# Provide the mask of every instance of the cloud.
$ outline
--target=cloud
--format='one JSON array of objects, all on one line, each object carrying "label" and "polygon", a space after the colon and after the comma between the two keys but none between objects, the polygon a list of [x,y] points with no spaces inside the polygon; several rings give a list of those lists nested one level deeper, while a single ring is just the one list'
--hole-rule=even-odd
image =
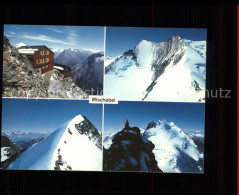
[{"label": "cloud", "polygon": [[13,35],[5,33],[5,36],[9,37],[7,38],[14,37]]},{"label": "cloud", "polygon": [[22,38],[34,40],[43,41],[54,43],[57,43],[67,45],[75,45],[75,42],[74,42],[70,40],[69,41],[65,41],[57,39],[44,35],[30,35],[24,34],[20,36],[22,37]]},{"label": "cloud", "polygon": [[72,31],[70,32],[69,32],[66,38],[67,38],[67,40],[75,45],[76,44],[78,35],[73,31]]},{"label": "cloud", "polygon": [[16,32],[10,31],[9,32],[4,34],[8,37],[14,37],[15,33]]},{"label": "cloud", "polygon": [[62,33],[64,32],[60,30],[52,27],[48,27],[48,29],[54,32],[61,33]]}]

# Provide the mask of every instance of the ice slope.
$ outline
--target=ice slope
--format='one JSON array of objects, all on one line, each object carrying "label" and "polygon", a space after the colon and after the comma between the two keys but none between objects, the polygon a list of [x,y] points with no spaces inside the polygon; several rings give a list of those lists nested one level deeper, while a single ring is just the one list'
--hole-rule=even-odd
[{"label": "ice slope", "polygon": [[[197,42],[197,41],[182,40],[179,36],[175,36],[166,42],[156,43],[144,40],[139,43],[133,50],[128,50],[121,56],[117,58],[106,67],[105,84],[105,94],[118,96],[121,100],[141,100],[166,101],[173,101],[204,102],[205,90],[206,61],[205,57],[206,41]],[[197,85],[200,87],[195,90]]]},{"label": "ice slope", "polygon": [[195,41],[184,39],[184,42],[191,47],[196,51],[204,58],[206,58],[206,41]]},{"label": "ice slope", "polygon": [[33,146],[20,155],[7,169],[17,169],[40,170],[76,170],[99,171],[102,169],[101,150],[85,135],[80,134],[75,127],[75,124],[81,123],[84,119],[80,114],[71,120],[65,123],[51,134],[47,138],[41,142]]},{"label": "ice slope", "polygon": [[[172,66],[172,64],[168,65],[161,77],[157,78],[157,83],[153,89],[145,100],[171,101],[199,102],[197,101],[204,102],[203,98],[205,97],[205,91],[206,69],[206,59],[200,55],[199,55],[197,51],[193,49],[190,45],[186,44],[187,49],[186,54],[182,59],[176,66]],[[201,90],[195,91],[195,81],[198,83]]]},{"label": "ice slope", "polygon": [[116,95],[119,99],[126,100],[136,100],[140,99],[140,100],[144,97],[145,91],[152,81],[152,78],[154,74],[149,63],[152,59],[152,55],[147,56],[147,54],[151,54],[147,50],[151,50],[151,46],[150,42],[142,41],[136,48],[138,58],[138,61],[132,60],[132,55],[124,55],[118,58],[110,64],[114,65],[114,71],[108,72],[105,76],[105,91],[104,91],[106,95]]},{"label": "ice slope", "polygon": [[151,141],[155,146],[153,152],[160,168],[164,172],[202,172],[202,156],[198,150],[197,146],[194,142],[183,130],[178,127],[172,122],[167,122],[165,119],[157,121],[156,123],[152,122],[153,125],[144,131],[143,137]]}]

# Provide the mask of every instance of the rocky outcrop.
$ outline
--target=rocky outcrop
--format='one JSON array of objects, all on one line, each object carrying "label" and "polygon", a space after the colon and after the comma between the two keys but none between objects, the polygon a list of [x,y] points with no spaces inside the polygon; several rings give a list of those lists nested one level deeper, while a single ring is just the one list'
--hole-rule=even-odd
[{"label": "rocky outcrop", "polygon": [[8,39],[4,35],[3,46],[3,97],[27,97],[32,98],[36,97],[43,98],[47,98],[48,96],[47,90],[48,86],[47,84],[41,76],[41,75],[34,70],[31,63],[27,57],[19,53],[17,49],[10,44]]},{"label": "rocky outcrop", "polygon": [[103,167],[104,171],[134,171],[157,172],[162,172],[158,166],[157,167],[157,162],[154,155],[152,151],[154,148],[154,144],[141,136],[139,128],[133,127],[134,128],[124,129],[116,134],[115,135],[112,141],[112,144],[109,149],[105,151],[104,158],[104,163]]},{"label": "rocky outcrop", "polygon": [[72,79],[68,80],[67,81],[64,77],[64,74],[60,73],[61,72],[57,70],[53,70],[50,74],[49,84],[48,91],[48,97],[51,98],[58,98],[77,99],[86,99],[88,98],[88,94],[84,92],[81,88],[78,87]]}]

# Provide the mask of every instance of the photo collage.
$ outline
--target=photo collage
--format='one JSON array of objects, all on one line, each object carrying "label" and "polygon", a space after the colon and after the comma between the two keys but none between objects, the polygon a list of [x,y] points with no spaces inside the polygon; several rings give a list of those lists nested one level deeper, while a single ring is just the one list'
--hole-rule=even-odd
[{"label": "photo collage", "polygon": [[[185,28],[120,27],[96,26],[62,26],[40,25],[19,25],[5,24],[4,27],[3,44],[2,93],[1,161],[0,168],[6,170],[36,170],[127,172],[174,173],[204,173],[204,140],[206,85],[206,45],[207,29]],[[117,103],[104,102],[100,103],[89,102],[92,97],[112,97],[117,99]]]}]

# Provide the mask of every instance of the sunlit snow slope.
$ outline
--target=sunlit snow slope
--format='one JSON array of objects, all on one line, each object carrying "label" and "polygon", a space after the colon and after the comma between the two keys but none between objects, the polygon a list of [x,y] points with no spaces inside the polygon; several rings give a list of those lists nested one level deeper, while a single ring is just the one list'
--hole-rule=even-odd
[{"label": "sunlit snow slope", "polygon": [[183,40],[180,36],[176,35],[166,41],[158,43],[142,40],[133,50],[129,50],[109,64],[105,69],[105,95],[116,95],[122,100],[142,100],[165,101],[176,101],[199,102],[205,102],[206,57],[206,41],[197,41]]},{"label": "sunlit snow slope", "polygon": [[143,134],[143,136],[152,142],[155,146],[153,152],[155,155],[156,161],[158,162],[158,166],[165,172],[203,172],[203,154],[199,152],[198,146],[194,142],[183,130],[178,127],[172,122],[168,122],[164,119],[157,122],[151,122],[148,126]]},{"label": "sunlit snow slope", "polygon": [[[101,148],[97,145],[97,141],[101,141],[101,136],[99,132],[94,128],[92,128],[93,125],[84,117],[80,115],[78,115],[71,120],[65,123],[51,134],[45,139],[41,142],[33,146],[28,149],[17,158],[8,168],[9,169],[51,170],[77,170],[94,171],[98,171],[102,170],[102,155]],[[87,129],[86,129],[81,127],[91,127]]]}]

